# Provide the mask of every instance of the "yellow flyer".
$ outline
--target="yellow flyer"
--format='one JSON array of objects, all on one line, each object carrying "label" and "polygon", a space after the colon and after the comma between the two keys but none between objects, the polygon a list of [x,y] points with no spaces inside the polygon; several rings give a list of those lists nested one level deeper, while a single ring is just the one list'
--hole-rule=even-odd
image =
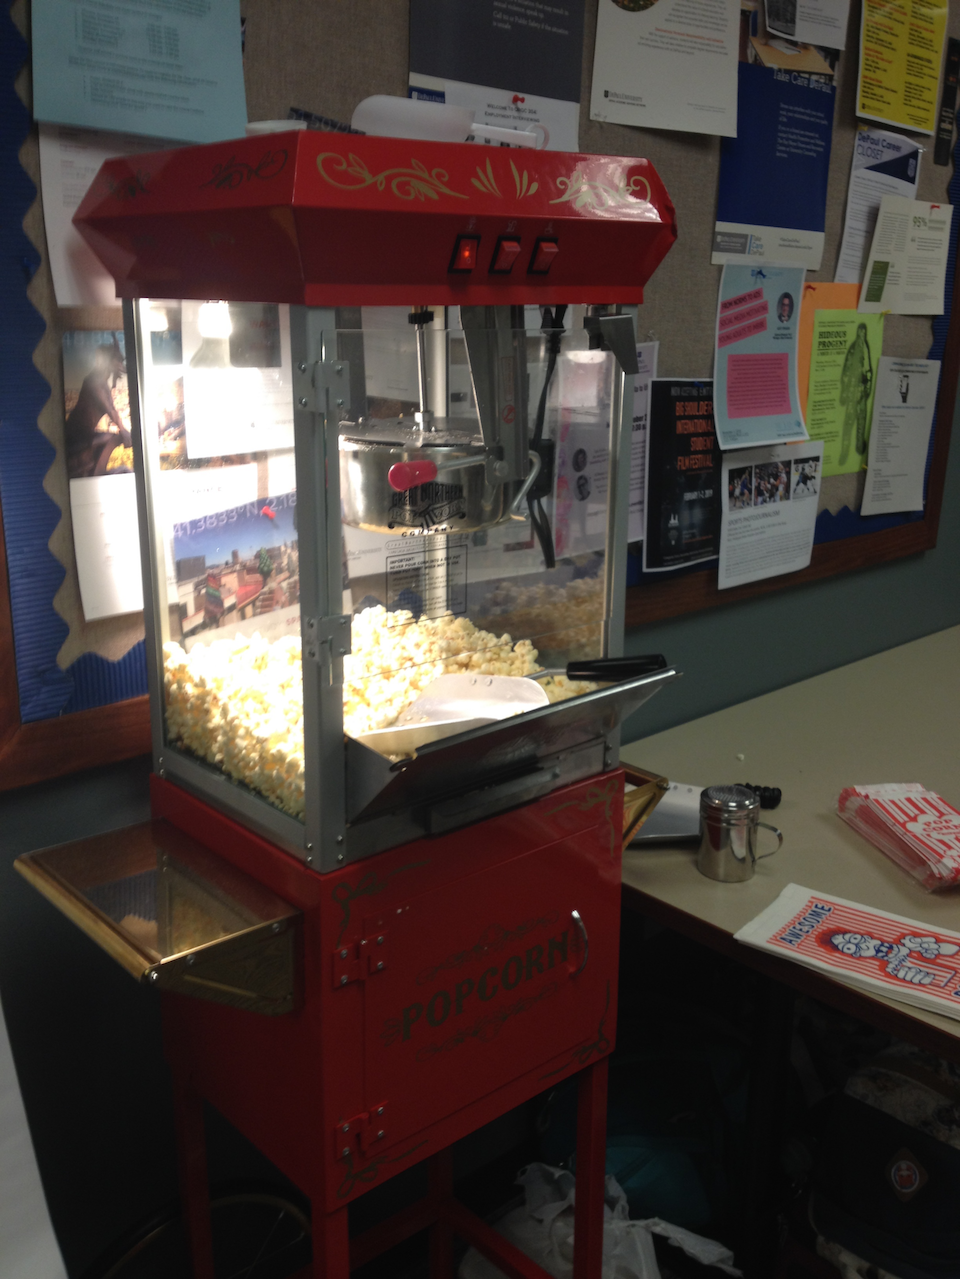
[{"label": "yellow flyer", "polygon": [[857,115],[926,134],[934,134],[937,124],[937,97],[948,10],[948,0],[863,0],[861,25]]}]

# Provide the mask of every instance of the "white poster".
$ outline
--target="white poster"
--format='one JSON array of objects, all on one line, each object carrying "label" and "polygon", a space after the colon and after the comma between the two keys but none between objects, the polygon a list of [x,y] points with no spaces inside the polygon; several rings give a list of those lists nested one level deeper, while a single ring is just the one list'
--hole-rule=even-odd
[{"label": "white poster", "polygon": [[113,279],[72,224],[72,218],[104,160],[180,145],[129,134],[120,134],[40,123],[39,129],[39,149],[43,211],[49,258],[57,304],[61,307],[119,305]]},{"label": "white poster", "polygon": [[642,541],[644,534],[644,491],[650,380],[656,377],[659,343],[655,341],[637,345],[639,372],[634,381],[634,385],[628,529],[628,542]]},{"label": "white poster", "polygon": [[740,8],[739,0],[599,0],[590,114],[593,120],[653,128],[735,137],[737,132],[737,79]]},{"label": "white poster", "polygon": [[940,362],[933,360],[915,360],[881,357],[879,361],[873,418],[869,442],[867,477],[860,515],[923,510],[923,486],[929,442],[939,382]]},{"label": "white poster", "polygon": [[724,453],[721,490],[722,506],[718,589],[723,589],[807,568],[811,558],[821,479],[823,444],[817,440],[799,443]]},{"label": "white poster", "polygon": [[791,41],[840,50],[844,50],[849,11],[849,0],[765,0],[766,27],[773,34],[787,37]]},{"label": "white poster", "polygon": [[933,204],[884,194],[881,202],[857,311],[876,314],[887,312],[910,315],[941,315],[944,311],[944,287],[953,208],[949,205]]},{"label": "white poster", "polygon": [[83,613],[86,621],[140,611],[143,605],[137,499],[134,474],[130,473],[69,479],[70,503],[75,553]]},{"label": "white poster", "polygon": [[901,135],[881,130],[862,127],[857,132],[850,176],[842,241],[835,276],[836,283],[861,283],[868,250],[883,195],[893,195],[912,199],[916,193],[919,176],[920,159],[923,149],[919,143]]},{"label": "white poster", "polygon": [[492,87],[424,75],[411,72],[409,78],[411,96],[469,109],[477,127],[473,136],[482,138],[482,126],[535,133],[538,149],[574,152],[579,151],[579,103]]}]

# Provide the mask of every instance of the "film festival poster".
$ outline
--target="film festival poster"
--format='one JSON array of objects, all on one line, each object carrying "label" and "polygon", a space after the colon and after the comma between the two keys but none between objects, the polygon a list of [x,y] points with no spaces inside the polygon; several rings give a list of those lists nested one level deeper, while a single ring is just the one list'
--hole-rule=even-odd
[{"label": "film festival poster", "polygon": [[721,455],[715,433],[712,380],[663,379],[651,380],[646,475],[646,535],[644,539],[644,571],[660,571],[682,567],[715,558],[719,552]]}]

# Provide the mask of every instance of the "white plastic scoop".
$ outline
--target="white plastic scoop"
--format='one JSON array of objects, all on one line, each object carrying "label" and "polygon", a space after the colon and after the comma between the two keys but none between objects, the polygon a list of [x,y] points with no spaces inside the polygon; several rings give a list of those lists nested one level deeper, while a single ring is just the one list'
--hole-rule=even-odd
[{"label": "white plastic scoop", "polygon": [[407,756],[424,744],[549,704],[549,697],[538,683],[521,677],[499,676],[465,673],[443,675],[434,680],[400,716],[395,726],[370,732],[356,739],[383,754]]}]

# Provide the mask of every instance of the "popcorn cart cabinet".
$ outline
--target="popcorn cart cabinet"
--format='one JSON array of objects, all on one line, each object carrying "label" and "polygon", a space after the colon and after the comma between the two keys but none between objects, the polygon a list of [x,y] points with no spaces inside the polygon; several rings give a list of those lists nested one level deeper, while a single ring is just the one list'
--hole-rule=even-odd
[{"label": "popcorn cart cabinet", "polygon": [[[454,1234],[471,1241],[512,1277],[544,1274],[453,1199],[449,1148],[457,1139],[570,1075],[579,1074],[576,1277],[600,1276],[607,1056],[614,1044],[623,790],[618,758],[620,720],[677,675],[662,660],[621,657],[635,346],[633,306],[675,237],[672,205],[647,161],[299,132],[107,162],[75,219],[123,295],[138,490],[155,771],[150,824],[23,857],[18,868],[133,974],[162,991],[165,1050],[175,1079],[182,1186],[197,1279],[214,1276],[200,1103],[208,1099],[311,1197],[315,1277],[337,1279],[395,1242],[429,1227],[433,1276],[452,1273]],[[430,1191],[424,1202],[350,1241],[346,1205],[368,1189],[421,1160],[430,1160]]]}]

